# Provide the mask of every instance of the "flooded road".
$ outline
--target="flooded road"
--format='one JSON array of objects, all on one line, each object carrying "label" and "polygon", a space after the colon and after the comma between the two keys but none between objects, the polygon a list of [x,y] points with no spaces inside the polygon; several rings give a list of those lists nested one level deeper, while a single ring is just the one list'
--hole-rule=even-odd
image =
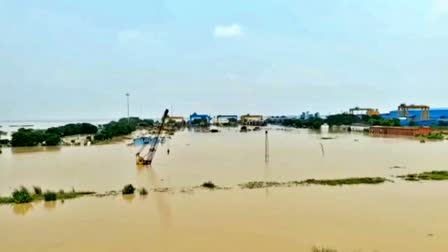
[{"label": "flooded road", "polygon": [[[344,251],[448,251],[448,201],[443,200],[448,192],[448,182],[405,182],[390,176],[430,170],[446,170],[447,157],[445,149],[448,143],[440,142],[421,144],[417,140],[369,137],[359,134],[331,134],[332,140],[321,140],[322,135],[302,130],[285,131],[276,129],[269,132],[270,163],[266,167],[264,161],[264,132],[239,133],[230,129],[216,134],[180,132],[159,149],[152,168],[136,168],[134,157],[136,149],[121,144],[84,147],[66,147],[43,151],[32,149],[5,150],[0,157],[0,195],[6,195],[20,185],[39,185],[46,189],[65,189],[90,190],[101,192],[120,189],[129,182],[139,187],[168,187],[179,188],[199,185],[210,180],[219,185],[233,187],[232,190],[209,191],[200,189],[190,193],[151,193],[146,196],[125,197],[121,196],[98,198],[90,197],[53,203],[38,202],[26,205],[0,206],[0,251],[243,251],[310,251],[312,246],[329,247]],[[343,178],[358,176],[379,176],[393,179],[396,183],[336,187],[318,186],[248,190],[237,189],[237,184],[255,180],[287,181],[314,178]],[[401,165],[405,169],[390,169]],[[167,147],[172,151],[167,156]],[[321,143],[325,151],[323,157]]]}]

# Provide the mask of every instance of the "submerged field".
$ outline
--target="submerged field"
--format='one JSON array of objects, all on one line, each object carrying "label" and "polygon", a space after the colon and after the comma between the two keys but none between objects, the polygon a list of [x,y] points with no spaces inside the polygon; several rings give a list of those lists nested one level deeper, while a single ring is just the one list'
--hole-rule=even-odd
[{"label": "submerged field", "polygon": [[[264,163],[264,132],[239,133],[230,129],[216,134],[181,132],[160,148],[152,168],[137,168],[134,164],[135,149],[121,144],[84,147],[68,147],[44,150],[36,149],[4,149],[0,159],[0,196],[9,196],[15,187],[38,185],[50,190],[71,189],[104,193],[111,190],[118,190],[130,182],[138,188],[145,187],[149,189],[148,195],[126,195],[116,194],[106,197],[84,197],[77,200],[48,202],[40,201],[29,204],[0,206],[0,235],[0,251],[252,251],[312,251],[312,248],[333,248],[339,251],[444,251],[448,246],[448,204],[440,200],[448,189],[448,182],[423,180],[430,175],[422,172],[447,170],[448,156],[444,155],[445,142],[420,143],[410,139],[375,138],[357,134],[339,134],[321,135],[302,130],[288,130],[272,129],[269,134],[270,162]],[[227,190],[195,189],[208,181]],[[418,183],[397,177],[408,174],[423,181]],[[245,190],[242,185],[249,185],[256,190]],[[296,181],[300,186],[287,186]]]}]

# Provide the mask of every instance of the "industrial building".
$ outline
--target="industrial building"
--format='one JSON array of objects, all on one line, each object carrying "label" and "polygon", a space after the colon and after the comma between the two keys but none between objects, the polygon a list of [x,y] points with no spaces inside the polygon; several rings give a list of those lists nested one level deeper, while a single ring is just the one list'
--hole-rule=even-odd
[{"label": "industrial building", "polygon": [[420,126],[444,125],[448,125],[448,108],[431,108],[426,105],[412,105],[400,104],[397,109],[398,110],[393,110],[388,113],[382,114],[381,113],[381,117],[388,119],[393,119],[395,118],[400,120],[400,124],[403,126],[413,125]]},{"label": "industrial building", "polygon": [[217,115],[214,121],[215,124],[220,125],[226,125],[237,124],[238,122],[238,116],[236,115]]},{"label": "industrial building", "polygon": [[210,124],[212,118],[209,115],[205,114],[197,114],[196,112],[194,113],[189,116],[189,120],[190,124],[194,121],[204,121],[208,124]]},{"label": "industrial building", "polygon": [[264,123],[263,116],[261,115],[254,115],[246,114],[248,115],[243,115],[239,118],[241,118],[241,124],[246,125],[262,125]]}]

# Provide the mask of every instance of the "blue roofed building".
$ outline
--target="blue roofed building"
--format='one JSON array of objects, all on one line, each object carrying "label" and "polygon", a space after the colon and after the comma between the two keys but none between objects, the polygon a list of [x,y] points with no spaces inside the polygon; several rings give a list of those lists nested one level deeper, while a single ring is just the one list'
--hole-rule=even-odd
[{"label": "blue roofed building", "polygon": [[190,125],[194,123],[192,122],[198,121],[203,122],[207,122],[205,123],[210,124],[212,118],[209,115],[205,114],[197,114],[196,112],[192,114],[191,114],[189,118],[189,121]]},{"label": "blue roofed building", "polygon": [[396,118],[400,119],[400,123],[404,126],[408,126],[410,122],[414,122],[416,126],[428,126],[444,124],[448,124],[448,108],[429,108],[429,118],[425,120],[421,120],[423,111],[419,109],[409,109],[407,112],[407,116],[403,118],[401,111],[397,110],[393,110],[388,113],[382,114],[381,113],[381,117],[388,119],[392,119]]}]

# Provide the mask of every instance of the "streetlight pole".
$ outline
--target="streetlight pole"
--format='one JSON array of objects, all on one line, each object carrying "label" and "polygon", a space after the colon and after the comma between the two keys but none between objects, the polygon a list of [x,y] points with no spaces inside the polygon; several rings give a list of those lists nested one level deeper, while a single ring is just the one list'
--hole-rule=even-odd
[{"label": "streetlight pole", "polygon": [[125,94],[127,98],[127,111],[128,125],[130,121],[130,117],[129,104],[129,100],[130,94],[128,93]]}]

